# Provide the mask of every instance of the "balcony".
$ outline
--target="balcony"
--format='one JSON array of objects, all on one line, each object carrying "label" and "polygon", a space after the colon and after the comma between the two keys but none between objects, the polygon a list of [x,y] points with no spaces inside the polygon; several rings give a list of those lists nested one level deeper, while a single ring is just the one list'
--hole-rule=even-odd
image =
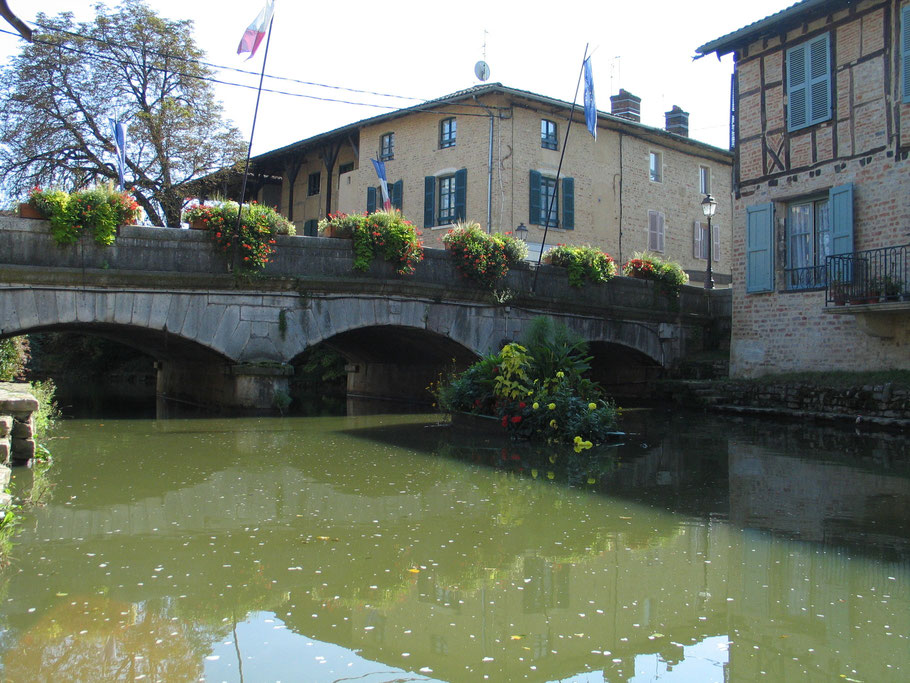
[{"label": "balcony", "polygon": [[825,271],[817,276],[824,278],[826,313],[855,315],[858,325],[869,335],[889,339],[895,335],[896,326],[910,319],[910,245],[875,249],[826,257]]}]

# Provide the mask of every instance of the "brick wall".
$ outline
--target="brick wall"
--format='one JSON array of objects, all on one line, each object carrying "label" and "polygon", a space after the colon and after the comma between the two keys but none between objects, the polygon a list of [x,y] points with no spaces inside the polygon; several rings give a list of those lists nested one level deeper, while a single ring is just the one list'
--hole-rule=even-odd
[{"label": "brick wall", "polygon": [[[783,292],[787,226],[785,218],[787,202],[825,193],[833,186],[854,183],[854,251],[910,243],[910,148],[910,106],[900,103],[899,80],[892,65],[898,36],[900,1],[868,0],[795,28],[783,37],[754,43],[740,52],[736,69],[740,90],[738,113],[740,129],[739,174],[734,211],[733,264],[734,288],[733,332],[731,344],[731,376],[751,376],[795,370],[868,370],[910,367],[910,310],[899,314],[892,337],[882,338],[862,332],[854,316],[825,313],[824,291]],[[823,32],[830,34],[833,63],[831,120],[791,133],[786,130],[785,50]],[[771,201],[775,203],[774,247],[775,293],[745,294],[745,228],[747,207]]]}]

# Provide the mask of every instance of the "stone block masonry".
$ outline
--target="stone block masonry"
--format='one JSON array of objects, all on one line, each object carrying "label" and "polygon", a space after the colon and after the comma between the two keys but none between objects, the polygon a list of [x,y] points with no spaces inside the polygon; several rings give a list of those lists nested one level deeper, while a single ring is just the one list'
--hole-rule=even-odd
[{"label": "stone block masonry", "polygon": [[38,409],[38,401],[29,393],[30,387],[26,384],[0,383],[0,515],[4,514],[4,510],[11,502],[11,497],[5,491],[10,479],[9,464],[11,460],[27,460],[35,456],[34,425],[33,413]]}]

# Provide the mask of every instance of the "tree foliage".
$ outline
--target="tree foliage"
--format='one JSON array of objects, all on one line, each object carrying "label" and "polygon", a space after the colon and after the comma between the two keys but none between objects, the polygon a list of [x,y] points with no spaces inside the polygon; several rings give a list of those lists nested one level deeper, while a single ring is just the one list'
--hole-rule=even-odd
[{"label": "tree foliage", "polygon": [[109,118],[119,119],[127,128],[127,166],[124,179],[154,224],[178,226],[184,196],[198,190],[201,178],[214,183],[213,175],[240,162],[245,150],[238,130],[222,118],[222,109],[209,80],[214,72],[199,61],[205,54],[195,45],[191,21],[174,21],[160,17],[141,0],[125,0],[115,10],[98,3],[95,20],[77,24],[68,11],[51,18],[39,13],[36,22],[41,30],[0,73],[0,109],[5,113],[0,125],[0,170],[8,194],[21,194],[36,185],[79,189],[100,181],[117,180],[113,138]]}]

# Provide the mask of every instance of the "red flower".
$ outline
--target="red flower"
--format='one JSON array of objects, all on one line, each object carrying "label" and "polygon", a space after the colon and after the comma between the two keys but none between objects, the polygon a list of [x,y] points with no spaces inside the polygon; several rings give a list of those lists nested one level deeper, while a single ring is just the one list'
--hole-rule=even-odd
[{"label": "red flower", "polygon": [[511,417],[511,421],[513,424],[517,424],[522,421],[522,417],[518,415]]}]

